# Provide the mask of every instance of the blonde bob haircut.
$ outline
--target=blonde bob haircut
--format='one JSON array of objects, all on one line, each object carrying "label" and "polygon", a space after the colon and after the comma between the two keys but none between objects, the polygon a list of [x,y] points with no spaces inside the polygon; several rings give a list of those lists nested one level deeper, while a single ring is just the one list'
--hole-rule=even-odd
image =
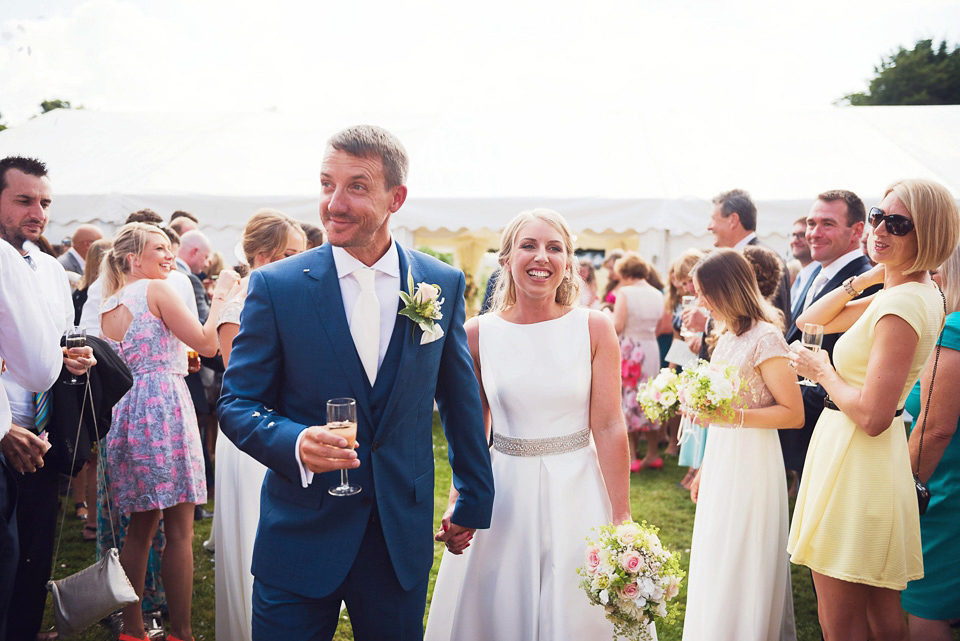
[{"label": "blonde bob haircut", "polygon": [[548,209],[535,209],[520,213],[511,220],[501,235],[501,245],[498,256],[500,270],[490,307],[490,311],[501,311],[516,304],[516,290],[514,281],[507,265],[512,255],[520,230],[525,224],[537,220],[543,220],[561,234],[566,261],[565,273],[556,293],[556,302],[565,306],[578,305],[582,280],[579,274],[578,262],[574,253],[573,240],[568,224],[560,214]]},{"label": "blonde bob haircut", "polygon": [[960,239],[960,214],[956,201],[945,187],[935,181],[924,179],[906,179],[893,183],[884,193],[884,198],[892,192],[908,210],[913,218],[917,242],[917,255],[913,264],[905,273],[936,269],[943,264],[955,249]]},{"label": "blonde bob haircut", "polygon": [[697,285],[702,296],[706,298],[726,325],[726,329],[732,330],[738,336],[750,329],[756,321],[765,321],[782,328],[782,322],[778,317],[777,310],[763,298],[759,290],[754,270],[748,261],[737,251],[725,248],[713,251],[702,258],[692,270],[691,275]]},{"label": "blonde bob haircut", "polygon": [[704,252],[693,248],[686,250],[677,257],[671,264],[668,271],[673,274],[673,278],[668,278],[668,309],[674,310],[681,301],[684,294],[677,289],[672,282],[674,278],[678,281],[684,281],[689,277],[690,273],[694,267],[704,255]]},{"label": "blonde bob haircut", "polygon": [[257,254],[265,254],[272,260],[283,254],[286,248],[289,232],[293,230],[303,237],[306,247],[307,239],[306,234],[298,222],[280,211],[266,208],[258,210],[247,222],[241,236],[241,245],[247,264],[252,268]]},{"label": "blonde bob haircut", "polygon": [[103,256],[101,270],[105,277],[104,287],[102,296],[104,301],[123,287],[125,275],[129,274],[132,267],[131,257],[135,259],[141,256],[147,244],[150,235],[155,234],[162,238],[163,243],[169,248],[171,244],[166,233],[159,226],[138,222],[133,222],[125,225],[120,229],[113,241],[113,246]]}]

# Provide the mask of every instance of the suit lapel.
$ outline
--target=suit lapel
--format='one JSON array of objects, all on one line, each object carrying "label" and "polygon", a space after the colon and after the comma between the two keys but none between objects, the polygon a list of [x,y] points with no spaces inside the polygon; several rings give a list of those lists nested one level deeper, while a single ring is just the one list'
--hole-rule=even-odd
[{"label": "suit lapel", "polygon": [[[365,379],[345,314],[338,277],[330,245],[326,244],[317,249],[317,258],[312,267],[303,271],[306,288],[316,307],[318,323],[333,350],[336,361],[343,370],[344,378],[349,384],[360,411],[364,416],[366,424],[372,425],[372,418],[369,413],[368,393]],[[328,399],[320,399],[324,402]]]},{"label": "suit lapel", "polygon": [[866,256],[860,256],[846,265],[832,278],[825,284],[814,298],[812,303],[817,301],[829,292],[838,287],[848,278],[852,275],[859,274],[866,260]]},{"label": "suit lapel", "polygon": [[797,318],[803,310],[803,304],[813,283],[823,267],[818,265],[816,269],[811,273],[804,287],[800,293],[797,301],[793,308],[791,321],[795,323]]}]

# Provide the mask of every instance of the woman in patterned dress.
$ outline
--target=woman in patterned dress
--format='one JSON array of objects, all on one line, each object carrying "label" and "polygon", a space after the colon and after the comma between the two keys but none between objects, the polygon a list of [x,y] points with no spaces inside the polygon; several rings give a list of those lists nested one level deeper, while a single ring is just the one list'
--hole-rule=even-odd
[{"label": "woman in patterned dress", "polygon": [[[194,504],[206,502],[206,485],[196,417],[183,377],[186,370],[184,343],[207,357],[217,353],[216,320],[221,306],[237,280],[235,272],[222,271],[214,294],[209,321],[203,326],[164,279],[175,267],[168,237],[158,228],[142,223],[130,223],[121,229],[104,261],[105,283],[101,315],[102,334],[132,370],[135,385],[113,410],[113,426],[106,442],[111,491],[116,508],[131,515],[120,560],[138,595],[142,593],[150,546],[162,511],[167,543],[163,556],[161,573],[166,591],[171,630],[169,641],[191,639],[190,617],[193,576],[193,554],[192,549]],[[146,637],[139,602],[123,608],[124,633],[119,641],[138,641]]]}]

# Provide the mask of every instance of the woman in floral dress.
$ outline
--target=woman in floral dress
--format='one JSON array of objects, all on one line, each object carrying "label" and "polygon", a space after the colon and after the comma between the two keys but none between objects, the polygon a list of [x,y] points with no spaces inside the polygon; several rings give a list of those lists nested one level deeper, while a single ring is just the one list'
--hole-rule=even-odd
[{"label": "woman in floral dress", "polygon": [[[204,470],[196,418],[184,380],[186,365],[184,343],[209,357],[217,353],[216,321],[221,305],[237,280],[235,273],[224,271],[217,282],[208,322],[203,326],[164,279],[175,267],[168,237],[155,226],[132,222],[121,229],[103,265],[106,279],[101,307],[102,334],[126,362],[134,376],[134,386],[114,408],[113,425],[106,443],[110,488],[115,507],[131,517],[119,559],[138,596],[142,593],[150,546],[162,511],[166,537],[161,574],[166,592],[171,630],[169,641],[191,639],[190,615],[193,577],[192,545],[194,504],[207,502]],[[123,608],[124,631],[118,641],[139,641],[146,636],[139,602]]]}]

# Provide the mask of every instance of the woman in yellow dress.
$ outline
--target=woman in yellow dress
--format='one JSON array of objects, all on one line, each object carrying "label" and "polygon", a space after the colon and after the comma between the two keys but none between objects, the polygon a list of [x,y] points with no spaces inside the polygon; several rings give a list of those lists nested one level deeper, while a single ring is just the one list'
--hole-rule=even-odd
[{"label": "woman in yellow dress", "polygon": [[[904,401],[933,350],[944,319],[944,302],[928,273],[947,258],[960,240],[960,214],[951,193],[936,182],[921,179],[899,181],[887,189],[880,206],[870,209],[868,250],[877,267],[848,281],[807,309],[796,321],[800,328],[806,323],[823,324],[825,333],[843,333],[834,350],[834,370],[825,353],[801,349],[793,358],[798,374],[820,383],[829,395],[809,445],[788,542],[792,562],[811,568],[818,599],[818,615],[826,641],[906,640],[908,635],[898,595],[908,582],[923,576],[918,507],[901,413]],[[883,290],[868,298],[851,300],[870,285],[883,283]]]}]

